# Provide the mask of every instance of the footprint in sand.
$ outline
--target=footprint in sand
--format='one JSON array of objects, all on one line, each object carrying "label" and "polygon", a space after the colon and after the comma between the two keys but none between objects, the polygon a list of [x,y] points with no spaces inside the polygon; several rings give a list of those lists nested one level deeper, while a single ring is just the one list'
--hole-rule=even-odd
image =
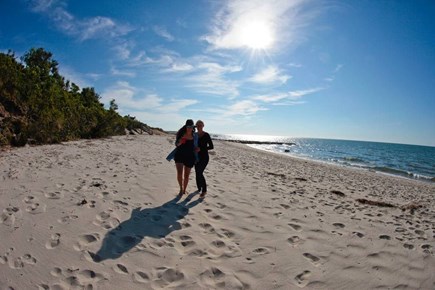
[{"label": "footprint in sand", "polygon": [[175,282],[177,282],[184,279],[184,274],[181,272],[177,270],[171,268],[161,267],[162,268],[157,268],[157,277],[163,281],[161,282],[166,282],[168,284]]},{"label": "footprint in sand", "polygon": [[57,191],[58,192],[49,192],[44,195],[49,199],[59,199],[63,197],[63,194],[62,193]]},{"label": "footprint in sand", "polygon": [[380,235],[379,237],[380,239],[391,240],[391,237],[387,235]]},{"label": "footprint in sand", "polygon": [[289,223],[288,225],[294,230],[298,232],[302,231],[302,227],[301,226],[297,224]]},{"label": "footprint in sand", "polygon": [[340,223],[334,223],[333,226],[337,228],[343,228],[346,226],[344,224]]},{"label": "footprint in sand", "polygon": [[235,236],[235,233],[227,229],[221,229],[222,233],[223,234],[218,234],[219,237],[223,237],[231,239],[232,238]]},{"label": "footprint in sand", "polygon": [[100,226],[107,230],[110,229],[117,227],[120,223],[119,219],[116,219],[118,218],[112,216],[110,212],[108,212],[104,211],[96,215],[96,220],[92,223],[98,226]]},{"label": "footprint in sand", "polygon": [[35,199],[35,197],[31,196],[30,196],[26,196],[28,197],[24,198],[23,202],[28,203],[26,204],[33,203]]},{"label": "footprint in sand", "polygon": [[215,233],[215,230],[211,224],[207,223],[200,223],[199,226],[208,233]]},{"label": "footprint in sand", "polygon": [[317,257],[309,253],[303,253],[303,256],[308,260],[315,266],[318,267],[320,264],[320,258]]},{"label": "footprint in sand", "polygon": [[364,237],[364,234],[363,234],[359,232],[354,232],[351,234],[355,235],[360,238]]},{"label": "footprint in sand", "polygon": [[188,256],[201,257],[207,256],[208,254],[208,253],[200,249],[196,249],[198,248],[191,250],[188,254]]},{"label": "footprint in sand", "polygon": [[291,237],[290,237],[286,240],[294,247],[295,247],[301,242],[301,238],[298,236],[293,236]]},{"label": "footprint in sand", "polygon": [[253,250],[254,255],[255,254],[258,255],[262,255],[269,254],[270,252],[270,250],[264,247],[260,247]]},{"label": "footprint in sand", "polygon": [[133,280],[138,283],[147,283],[151,280],[150,279],[149,275],[144,272],[140,271],[138,271],[133,274]]},{"label": "footprint in sand", "polygon": [[[9,260],[9,267],[12,269],[20,269],[24,268],[25,264],[31,265],[35,265],[37,262],[36,258],[32,257],[32,255],[28,254],[26,254],[21,257],[16,258],[13,260]],[[7,258],[5,261],[6,264],[7,260]]]},{"label": "footprint in sand", "polygon": [[26,211],[32,214],[37,214],[42,213],[46,211],[46,206],[45,204],[33,203],[26,207]]},{"label": "footprint in sand", "polygon": [[99,240],[100,239],[100,235],[97,233],[93,234],[86,234],[79,237],[78,242],[74,245],[74,249],[78,251],[81,251],[87,248],[87,246]]},{"label": "footprint in sand", "polygon": [[201,279],[206,280],[211,279],[216,280],[220,280],[225,277],[225,273],[218,268],[216,267],[212,267],[203,272],[199,275]]},{"label": "footprint in sand", "polygon": [[116,264],[113,268],[114,271],[120,274],[127,274],[129,273],[127,268],[124,265],[120,264]]},{"label": "footprint in sand", "polygon": [[50,274],[55,277],[58,277],[62,275],[62,269],[57,267],[55,267],[51,272],[50,270]]},{"label": "footprint in sand", "polygon": [[36,258],[35,258],[29,254],[24,254],[22,258],[23,262],[27,264],[32,265],[36,264],[37,262]]},{"label": "footprint in sand", "polygon": [[8,262],[8,258],[5,256],[0,256],[0,264],[6,264]]},{"label": "footprint in sand", "polygon": [[311,276],[311,272],[307,270],[304,271],[296,276],[295,279],[299,287],[304,287],[310,282],[307,279]]},{"label": "footprint in sand", "polygon": [[411,244],[409,244],[405,243],[404,245],[403,243],[403,247],[410,250],[414,249],[414,246]]},{"label": "footprint in sand", "polygon": [[196,245],[196,242],[192,240],[191,236],[183,235],[185,236],[180,236],[181,244],[183,247],[188,248],[186,247],[191,247]]},{"label": "footprint in sand", "polygon": [[22,269],[24,267],[24,263],[21,257],[19,257],[17,258],[9,261],[9,267],[12,269]]},{"label": "footprint in sand", "polygon": [[[109,278],[107,274],[97,273],[92,270],[87,269],[81,270],[78,268],[68,268],[63,270],[56,267],[50,272],[52,276],[58,278],[60,281],[56,284],[52,285],[52,287],[46,288],[37,288],[40,289],[84,289],[89,290],[96,289],[96,283],[104,280],[108,280]],[[40,287],[47,284],[39,284]]]},{"label": "footprint in sand", "polygon": [[432,253],[432,246],[428,244],[423,244],[422,246],[421,244],[421,248],[425,251],[424,252],[428,253]]},{"label": "footprint in sand", "polygon": [[52,235],[50,240],[48,242],[47,240],[46,247],[48,249],[53,249],[57,247],[60,243],[60,239],[61,235],[58,233],[56,233]]},{"label": "footprint in sand", "polygon": [[0,217],[0,224],[4,224],[8,226],[13,226],[16,220],[16,213],[17,215],[20,211],[21,210],[17,207],[9,207],[5,209],[4,209],[2,214]]},{"label": "footprint in sand", "polygon": [[59,219],[58,218],[58,222],[62,224],[66,224],[73,220],[78,219],[78,216],[76,215],[70,215],[68,216],[63,217]]},{"label": "footprint in sand", "polygon": [[218,248],[222,248],[226,246],[225,242],[221,240],[216,240],[211,243],[214,247]]}]

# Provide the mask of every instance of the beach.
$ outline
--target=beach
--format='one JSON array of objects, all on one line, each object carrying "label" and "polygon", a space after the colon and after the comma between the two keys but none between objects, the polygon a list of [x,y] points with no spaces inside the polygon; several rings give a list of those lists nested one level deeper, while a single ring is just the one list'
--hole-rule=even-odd
[{"label": "beach", "polygon": [[307,160],[262,151],[242,145],[217,140],[205,173],[209,190],[203,201],[196,192],[194,170],[187,189],[190,195],[177,198],[178,188],[174,163],[164,159],[173,148],[174,136],[129,135],[93,140],[81,140],[54,145],[30,146],[0,151],[0,289],[300,289],[435,289],[435,183],[425,182]]}]

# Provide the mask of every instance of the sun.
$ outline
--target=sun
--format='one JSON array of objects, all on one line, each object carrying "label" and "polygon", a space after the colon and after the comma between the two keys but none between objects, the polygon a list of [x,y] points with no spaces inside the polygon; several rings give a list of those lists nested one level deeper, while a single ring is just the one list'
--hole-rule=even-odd
[{"label": "sun", "polygon": [[271,27],[265,22],[257,21],[254,21],[244,24],[240,31],[242,44],[254,50],[265,50],[271,47],[274,41],[273,33]]}]

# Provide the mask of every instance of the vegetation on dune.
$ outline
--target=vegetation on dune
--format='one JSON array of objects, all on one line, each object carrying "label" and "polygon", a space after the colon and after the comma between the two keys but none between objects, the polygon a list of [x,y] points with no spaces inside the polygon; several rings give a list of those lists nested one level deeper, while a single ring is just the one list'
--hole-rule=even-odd
[{"label": "vegetation on dune", "polygon": [[59,74],[57,62],[52,58],[52,54],[41,48],[33,48],[21,58],[21,62],[17,60],[13,52],[0,53],[0,146],[5,145],[22,146],[29,143],[36,144],[55,143],[82,138],[98,138],[116,135],[123,135],[127,132],[146,132],[150,134],[163,130],[150,127],[130,116],[122,116],[118,114],[115,100],[111,101],[109,110],[100,102],[100,97],[93,88],[85,88],[81,89],[75,84],[67,80]]}]

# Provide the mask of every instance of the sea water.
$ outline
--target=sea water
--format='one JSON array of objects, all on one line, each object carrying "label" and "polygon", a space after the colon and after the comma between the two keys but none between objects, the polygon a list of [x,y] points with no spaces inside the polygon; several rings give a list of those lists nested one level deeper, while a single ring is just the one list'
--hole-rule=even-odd
[{"label": "sea water", "polygon": [[[253,144],[248,146],[277,153],[287,154],[295,157],[311,159],[345,166],[356,167],[365,169],[424,181],[435,182],[435,147],[389,143],[325,139],[280,137],[252,135],[234,135],[212,134],[212,138],[218,139],[251,141],[270,142],[275,142],[278,144]],[[281,143],[294,143],[294,145],[285,145]]]}]

